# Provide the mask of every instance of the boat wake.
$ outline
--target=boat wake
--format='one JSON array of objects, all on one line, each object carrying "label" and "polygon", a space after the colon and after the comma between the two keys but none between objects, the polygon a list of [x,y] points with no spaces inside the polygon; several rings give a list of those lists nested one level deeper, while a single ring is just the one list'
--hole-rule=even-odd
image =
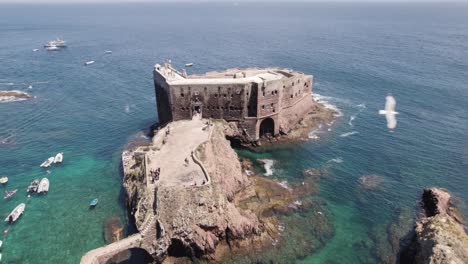
[{"label": "boat wake", "polygon": [[344,133],[339,136],[342,137],[346,137],[360,133],[356,131],[352,131],[350,132]]}]

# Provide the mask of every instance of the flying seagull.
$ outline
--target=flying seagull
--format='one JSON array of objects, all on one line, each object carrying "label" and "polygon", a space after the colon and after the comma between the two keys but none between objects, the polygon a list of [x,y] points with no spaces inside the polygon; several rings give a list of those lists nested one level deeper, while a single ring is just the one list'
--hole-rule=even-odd
[{"label": "flying seagull", "polygon": [[395,115],[399,113],[397,112],[395,112],[396,101],[394,97],[391,95],[387,95],[389,96],[386,96],[385,110],[379,110],[379,114],[387,116],[386,117],[387,123],[387,127],[391,130],[395,129],[397,122]]}]

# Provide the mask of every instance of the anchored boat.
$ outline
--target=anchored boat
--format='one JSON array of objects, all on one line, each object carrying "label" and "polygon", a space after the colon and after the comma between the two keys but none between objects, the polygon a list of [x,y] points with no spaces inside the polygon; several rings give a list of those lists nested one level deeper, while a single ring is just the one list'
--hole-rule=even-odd
[{"label": "anchored boat", "polygon": [[189,63],[185,64],[186,67],[190,67],[193,66],[193,63]]},{"label": "anchored boat", "polygon": [[61,163],[63,160],[63,152],[59,153],[55,156],[54,160],[54,163]]},{"label": "anchored boat", "polygon": [[98,199],[97,198],[93,199],[90,203],[90,207],[95,207],[98,203]]},{"label": "anchored boat", "polygon": [[14,195],[18,190],[16,188],[15,190],[11,190],[5,193],[4,198],[5,199],[6,199]]},{"label": "anchored boat", "polygon": [[37,193],[47,193],[49,189],[49,180],[47,178],[43,178],[40,182],[37,189]]},{"label": "anchored boat", "polygon": [[7,183],[8,181],[8,177],[5,176],[0,178],[0,183],[3,184]]},{"label": "anchored boat", "polygon": [[17,221],[17,220],[23,213],[25,208],[25,204],[23,203],[21,203],[5,218],[5,222],[13,223],[13,222]]},{"label": "anchored boat", "polygon": [[44,46],[45,48],[52,47],[58,47],[56,48],[62,47],[66,47],[66,41],[62,40],[64,39],[56,38],[58,39],[47,42]]},{"label": "anchored boat", "polygon": [[54,162],[55,158],[56,157],[50,157],[39,166],[45,168],[49,167],[53,162]]},{"label": "anchored boat", "polygon": [[96,61],[88,61],[83,64],[85,65],[90,65],[94,63]]},{"label": "anchored boat", "polygon": [[40,181],[38,180],[40,179],[34,179],[30,184],[27,189],[28,194],[29,193],[32,193],[36,192],[39,186]]}]

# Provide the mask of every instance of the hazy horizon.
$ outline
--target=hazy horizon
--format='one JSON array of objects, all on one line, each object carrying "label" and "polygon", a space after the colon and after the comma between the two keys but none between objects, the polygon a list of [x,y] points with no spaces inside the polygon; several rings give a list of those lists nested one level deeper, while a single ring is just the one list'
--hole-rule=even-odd
[{"label": "hazy horizon", "polygon": [[200,1],[188,0],[120,0],[0,0],[0,4],[77,4],[84,3],[82,4],[103,3],[157,3],[186,2],[190,2],[194,3],[201,2],[210,2],[231,3],[254,2],[286,2],[290,3],[292,2],[296,2],[339,3],[467,3],[468,0],[448,0],[450,1],[442,0],[294,0],[290,1],[286,0],[202,0]]}]

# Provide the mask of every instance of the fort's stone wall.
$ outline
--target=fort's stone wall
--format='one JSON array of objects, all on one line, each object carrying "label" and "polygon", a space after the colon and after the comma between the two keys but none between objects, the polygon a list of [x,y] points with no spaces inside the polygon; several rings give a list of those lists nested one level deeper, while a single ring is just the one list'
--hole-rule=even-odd
[{"label": "fort's stone wall", "polygon": [[[190,77],[178,72],[169,65],[165,65],[163,70],[158,64],[154,71],[154,78],[158,108],[159,122],[163,123],[191,118],[197,111],[201,112],[203,118],[223,119],[227,121],[238,123],[238,127],[253,140],[257,140],[261,136],[268,133],[276,135],[282,131],[287,131],[301,120],[313,105],[312,95],[312,76],[290,70],[274,68],[264,70],[260,73],[255,73],[260,69],[252,69],[238,70],[244,74],[244,78],[209,76],[203,79],[203,75]],[[250,70],[261,77],[258,78],[245,78],[245,72]],[[232,69],[225,72],[231,74]],[[271,74],[265,78],[263,74]],[[214,72],[219,75],[223,72]]]}]

